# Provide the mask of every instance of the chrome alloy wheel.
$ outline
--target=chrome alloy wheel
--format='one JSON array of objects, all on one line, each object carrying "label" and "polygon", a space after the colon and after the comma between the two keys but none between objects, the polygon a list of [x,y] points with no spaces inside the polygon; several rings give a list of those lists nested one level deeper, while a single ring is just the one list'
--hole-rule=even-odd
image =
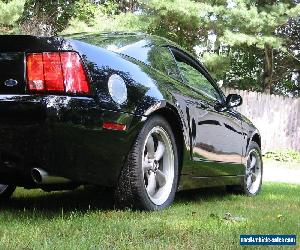
[{"label": "chrome alloy wheel", "polygon": [[147,193],[151,201],[156,205],[162,205],[168,198],[172,189],[174,178],[174,154],[172,144],[169,136],[167,132],[160,126],[156,126],[149,132],[146,138],[143,151],[143,163],[142,165],[144,178],[144,182]]},{"label": "chrome alloy wheel", "polygon": [[249,193],[253,195],[257,193],[259,189],[261,184],[262,174],[262,163],[261,158],[259,152],[255,149],[250,150],[250,151],[248,155],[246,173],[246,186]]}]

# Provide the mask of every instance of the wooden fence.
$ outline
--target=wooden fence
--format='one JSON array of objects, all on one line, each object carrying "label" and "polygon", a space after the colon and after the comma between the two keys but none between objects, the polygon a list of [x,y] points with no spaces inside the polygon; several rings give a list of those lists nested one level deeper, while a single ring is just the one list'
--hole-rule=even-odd
[{"label": "wooden fence", "polygon": [[224,91],[227,96],[230,93],[236,93],[242,96],[243,100],[243,105],[237,108],[237,110],[250,119],[259,130],[262,138],[262,148],[263,152],[279,149],[293,149],[300,152],[300,99],[283,97],[282,96],[272,95],[257,92],[241,91],[242,90],[225,89]]}]

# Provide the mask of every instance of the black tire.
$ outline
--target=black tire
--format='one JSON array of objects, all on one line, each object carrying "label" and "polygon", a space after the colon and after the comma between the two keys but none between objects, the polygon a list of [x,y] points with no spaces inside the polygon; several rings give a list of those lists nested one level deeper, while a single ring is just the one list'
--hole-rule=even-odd
[{"label": "black tire", "polygon": [[16,188],[16,186],[10,185],[8,185],[0,184],[0,201],[6,200],[11,197],[11,196],[14,192]]},{"label": "black tire", "polygon": [[[174,136],[171,127],[164,117],[158,115],[154,115],[147,120],[136,139],[129,154],[126,162],[120,174],[118,184],[115,193],[115,197],[116,205],[121,208],[130,208],[150,211],[163,209],[171,205],[174,199],[178,183],[178,154]],[[174,159],[174,164],[168,164],[169,168],[172,168],[170,172],[174,173],[173,178],[167,178],[169,194],[165,195],[166,199],[162,204],[156,204],[153,201],[153,197],[148,192],[146,187],[147,183],[145,175],[150,174],[147,176],[158,174],[149,170],[145,173],[143,167],[142,169],[144,158],[151,152],[145,154],[150,136],[155,139],[154,133],[150,135],[150,133],[157,128],[161,128],[167,135],[171,146]],[[155,178],[155,186],[154,190],[160,189],[160,185]],[[157,143],[155,155],[157,153],[158,149]],[[164,162],[164,157],[168,157],[163,154],[162,159]],[[159,167],[164,165],[158,162]],[[154,142],[153,145],[153,149],[155,149]],[[150,185],[149,181],[148,185]]]},{"label": "black tire", "polygon": [[247,173],[247,169],[246,172],[244,178],[241,185],[233,186],[227,186],[227,191],[243,194],[249,196],[256,196],[261,190],[262,184],[263,168],[263,164],[261,150],[259,146],[256,142],[252,141],[251,141],[248,149],[247,156],[247,168],[248,170],[250,168],[251,160],[250,158],[252,153],[256,154],[257,159],[257,163],[258,165],[254,167],[258,171],[259,180],[257,180],[257,183],[255,183],[256,186],[254,190],[249,189],[249,187],[247,184],[247,179],[249,175]]}]

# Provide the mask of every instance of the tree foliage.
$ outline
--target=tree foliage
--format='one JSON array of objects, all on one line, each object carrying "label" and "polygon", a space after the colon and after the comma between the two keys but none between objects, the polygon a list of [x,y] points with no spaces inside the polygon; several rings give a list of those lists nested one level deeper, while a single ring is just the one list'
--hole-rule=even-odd
[{"label": "tree foliage", "polygon": [[36,35],[52,35],[56,33],[65,29],[70,19],[74,14],[75,0],[62,1],[60,0],[26,0],[25,6],[22,18],[21,31],[23,33],[28,33]]},{"label": "tree foliage", "polygon": [[24,8],[25,0],[13,0],[8,2],[2,1],[0,0],[0,34],[5,34],[13,32],[13,29],[17,27],[17,23],[21,17],[24,10]]},{"label": "tree foliage", "polygon": [[[201,44],[206,48],[206,53],[201,53],[206,64],[214,72],[216,77],[223,78],[224,82],[229,86],[245,89],[253,89],[262,91],[287,94],[288,92],[282,92],[283,88],[277,88],[285,82],[290,86],[299,87],[299,79],[295,81],[295,68],[299,68],[299,61],[293,60],[293,65],[290,64],[293,52],[285,53],[291,50],[287,41],[296,39],[287,33],[279,35],[279,30],[284,26],[290,34],[292,26],[287,24],[294,18],[300,16],[300,5],[293,1],[252,1],[248,0],[214,1],[192,1],[188,0],[178,1],[163,1],[153,0],[151,6],[156,21],[152,23],[150,32],[168,37],[189,49]],[[210,33],[216,37],[212,50],[208,46]],[[281,68],[285,68],[287,74],[282,74]],[[299,24],[299,19],[295,22]]]},{"label": "tree foliage", "polygon": [[214,74],[217,79],[222,79],[225,85],[236,88],[263,91],[293,96],[300,96],[300,7],[299,0],[163,0],[70,0],[66,1],[56,0],[5,0],[0,1],[0,32],[5,33],[11,32],[47,35],[53,35],[59,33],[137,30],[166,37],[195,53]]}]

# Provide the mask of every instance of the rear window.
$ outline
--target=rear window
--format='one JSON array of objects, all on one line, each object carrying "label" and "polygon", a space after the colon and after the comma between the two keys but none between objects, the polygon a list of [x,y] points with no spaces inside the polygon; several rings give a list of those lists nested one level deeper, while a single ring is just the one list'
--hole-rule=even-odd
[{"label": "rear window", "polygon": [[146,37],[142,35],[110,36],[101,35],[97,36],[93,35],[94,36],[88,36],[78,37],[74,38],[77,40],[86,42],[96,46],[98,46],[114,52],[120,53],[134,58],[147,64],[151,64],[150,60],[151,52],[153,46],[151,41]]}]

